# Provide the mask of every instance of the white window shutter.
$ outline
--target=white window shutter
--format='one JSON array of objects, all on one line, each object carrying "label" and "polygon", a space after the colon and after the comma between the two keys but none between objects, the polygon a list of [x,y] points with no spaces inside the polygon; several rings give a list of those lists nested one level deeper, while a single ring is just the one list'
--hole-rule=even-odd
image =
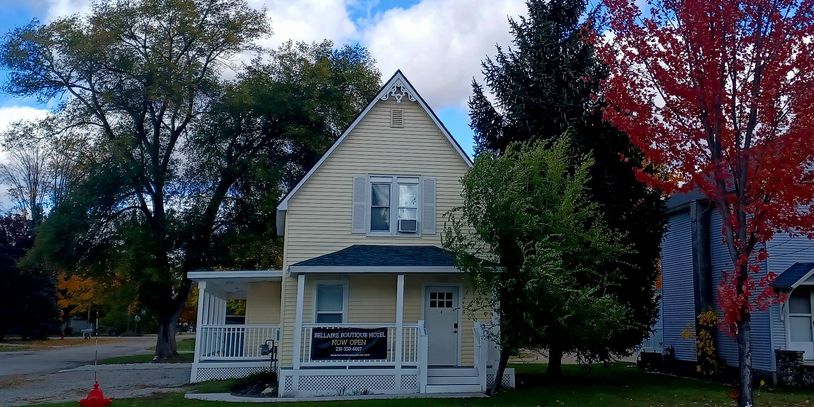
[{"label": "white window shutter", "polygon": [[422,199],[421,222],[421,230],[422,234],[436,234],[436,178],[423,178],[421,192]]},{"label": "white window shutter", "polygon": [[367,226],[366,223],[366,213],[367,201],[366,197],[367,189],[367,177],[363,176],[355,176],[353,180],[352,218],[352,233],[366,233]]}]

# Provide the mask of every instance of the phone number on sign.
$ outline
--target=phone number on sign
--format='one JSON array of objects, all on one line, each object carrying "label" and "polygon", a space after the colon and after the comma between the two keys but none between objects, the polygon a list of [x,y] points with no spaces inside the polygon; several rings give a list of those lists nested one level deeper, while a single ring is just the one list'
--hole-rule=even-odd
[{"label": "phone number on sign", "polygon": [[339,347],[335,347],[335,351],[338,352],[359,352],[363,351],[363,347],[359,346],[337,346]]}]

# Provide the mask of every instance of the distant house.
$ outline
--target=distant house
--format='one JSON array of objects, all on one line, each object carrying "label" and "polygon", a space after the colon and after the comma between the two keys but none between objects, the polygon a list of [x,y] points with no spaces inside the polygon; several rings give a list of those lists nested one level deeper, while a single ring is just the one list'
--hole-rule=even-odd
[{"label": "distant house", "polygon": [[[282,271],[190,272],[189,277],[198,282],[200,295],[195,356],[191,382],[246,375],[269,366],[269,359],[259,351],[266,340],[274,340],[279,350],[280,396],[383,393],[482,392],[492,379],[499,352],[483,331],[490,314],[478,319],[462,311],[475,294],[464,274],[455,267],[451,254],[439,247],[444,213],[462,204],[460,179],[473,164],[402,73],[396,72],[359,116],[278,206],[277,230],[285,234]],[[245,324],[226,324],[224,318],[227,299],[246,299]],[[513,385],[513,370],[508,369],[504,384]]]},{"label": "distant house", "polygon": [[[708,309],[716,309],[720,316],[718,289],[724,271],[733,270],[732,262],[721,234],[722,227],[721,218],[711,202],[695,191],[668,199],[669,226],[662,241],[662,287],[661,318],[650,341],[645,344],[646,350],[672,351],[679,362],[696,362],[695,329],[696,316]],[[757,311],[752,314],[752,352],[753,368],[761,373],[773,376],[777,369],[775,350],[802,350],[804,361],[814,361],[814,326],[812,322],[812,309],[814,305],[814,243],[804,237],[793,237],[780,232],[767,244],[768,258],[761,263],[761,271],[753,276],[758,279],[770,271],[778,275],[774,285],[775,290],[789,294],[788,301],[764,311]],[[730,366],[738,366],[738,350],[735,338],[720,330],[717,334],[718,356]]]}]

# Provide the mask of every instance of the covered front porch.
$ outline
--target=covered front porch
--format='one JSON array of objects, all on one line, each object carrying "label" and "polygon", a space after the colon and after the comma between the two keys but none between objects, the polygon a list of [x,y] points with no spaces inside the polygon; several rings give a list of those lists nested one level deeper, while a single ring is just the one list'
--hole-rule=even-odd
[{"label": "covered front porch", "polygon": [[[280,271],[267,270],[263,271],[205,271],[188,273],[188,277],[198,284],[198,308],[197,323],[195,331],[196,339],[190,382],[224,379],[243,376],[269,369],[271,365],[274,347],[278,347],[280,342],[279,305],[279,292],[282,275]],[[254,287],[276,287],[278,304],[276,308],[278,312],[277,318],[271,318],[268,323],[250,323],[248,319],[241,322],[227,321],[227,301],[232,300],[246,300]],[[252,311],[247,304],[247,314]]]},{"label": "covered front porch", "polygon": [[[477,318],[472,313],[464,311],[475,295],[462,272],[454,267],[446,252],[436,247],[352,246],[346,249],[290,266],[287,283],[296,286],[286,290],[294,307],[291,347],[284,346],[284,362],[280,371],[280,395],[284,397],[299,396],[330,396],[360,394],[447,393],[475,393],[485,391],[499,355],[485,328],[492,325],[490,313]],[[510,370],[507,384],[513,384],[513,376]]]}]

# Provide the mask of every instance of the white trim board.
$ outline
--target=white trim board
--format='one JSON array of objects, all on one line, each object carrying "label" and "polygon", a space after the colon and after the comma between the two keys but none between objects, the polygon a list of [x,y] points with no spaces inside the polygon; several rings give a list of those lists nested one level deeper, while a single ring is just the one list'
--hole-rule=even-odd
[{"label": "white trim board", "polygon": [[281,281],[282,277],[282,271],[278,270],[243,270],[239,271],[200,271],[188,272],[186,277],[194,281],[200,281],[224,279],[228,280],[235,279],[247,279],[255,281]]},{"label": "white trim board", "polygon": [[[414,88],[399,69],[391,77],[384,85],[376,96],[333,144],[319,160],[281,201],[277,207],[277,211],[287,211],[289,201],[347,137],[366,116],[371,109],[381,100],[386,100],[393,86],[397,84],[403,85],[408,94],[415,97],[415,101],[431,119],[464,162],[471,168],[474,164],[469,157],[462,149],[436,115]],[[277,220],[278,235],[280,234],[281,226],[279,221],[284,221],[284,215],[278,215]]]},{"label": "white trim board", "polygon": [[378,266],[367,267],[345,266],[289,266],[289,271],[292,275],[303,274],[332,273],[362,274],[367,273],[402,274],[450,273],[459,274],[464,272],[453,266],[418,267],[410,266],[396,266],[392,267]]}]

